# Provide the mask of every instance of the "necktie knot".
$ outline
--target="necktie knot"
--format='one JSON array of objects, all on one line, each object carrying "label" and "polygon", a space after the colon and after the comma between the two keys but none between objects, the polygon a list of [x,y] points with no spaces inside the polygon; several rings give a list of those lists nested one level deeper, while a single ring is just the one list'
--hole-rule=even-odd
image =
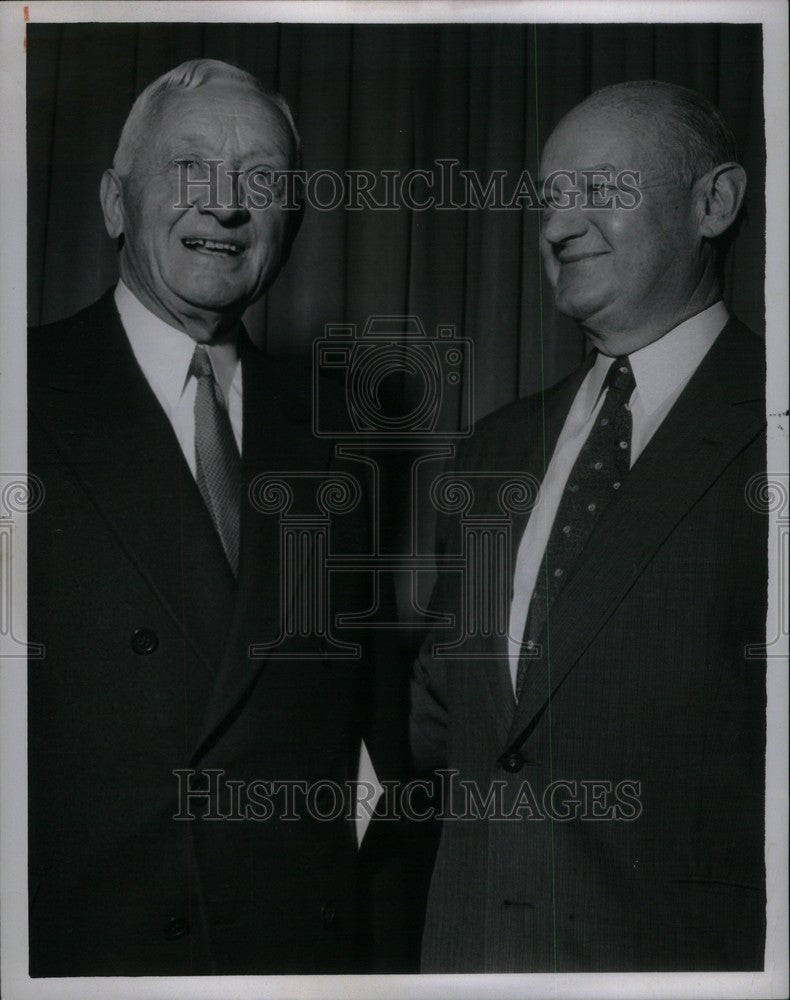
[{"label": "necktie knot", "polygon": [[206,348],[201,345],[196,345],[187,374],[197,379],[205,378],[214,379],[213,371],[210,359]]},{"label": "necktie knot", "polygon": [[611,388],[628,395],[632,392],[636,384],[635,379],[628,356],[622,356],[614,359],[607,373],[604,385],[605,388]]}]

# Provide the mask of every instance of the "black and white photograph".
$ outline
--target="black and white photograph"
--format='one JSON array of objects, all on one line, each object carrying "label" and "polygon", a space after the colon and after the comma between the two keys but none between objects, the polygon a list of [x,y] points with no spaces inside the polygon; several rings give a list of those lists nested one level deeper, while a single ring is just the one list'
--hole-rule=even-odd
[{"label": "black and white photograph", "polygon": [[2,15],[0,206],[6,244],[0,258],[0,888],[0,996],[16,998],[313,997],[784,997],[788,989],[787,799],[788,611],[787,9],[772,2],[379,3],[5,3]]}]

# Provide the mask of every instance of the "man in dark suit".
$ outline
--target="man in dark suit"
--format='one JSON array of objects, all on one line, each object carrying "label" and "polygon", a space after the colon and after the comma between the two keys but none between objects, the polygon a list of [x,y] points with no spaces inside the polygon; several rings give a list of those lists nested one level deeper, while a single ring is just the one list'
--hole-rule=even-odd
[{"label": "man in dark suit", "polygon": [[[765,665],[746,651],[765,639],[767,523],[747,502],[747,485],[765,469],[764,345],[728,312],[721,299],[722,252],[741,211],[746,182],[729,129],[710,102],[686,89],[646,80],[605,88],[572,110],[548,138],[540,167],[549,195],[542,225],[542,254],[559,309],[579,321],[593,350],[580,370],[547,392],[520,401],[483,420],[457,458],[453,479],[470,472],[540,484],[532,510],[514,519],[506,589],[508,634],[466,635],[467,658],[452,657],[447,632],[434,631],[422,648],[413,682],[412,741],[420,766],[446,769],[443,831],[431,886],[423,945],[425,972],[761,970],[765,935],[764,807]],[[440,574],[433,607],[463,622],[460,574]],[[439,522],[439,549],[453,556],[463,552],[462,534],[449,514]],[[478,490],[476,514],[501,521],[501,490]]]},{"label": "man in dark suit", "polygon": [[[367,581],[352,573],[334,574],[327,598],[314,569],[331,524],[331,551],[346,555],[365,550],[369,530],[362,477],[336,464],[331,443],[312,434],[310,377],[292,365],[263,357],[239,322],[244,309],[267,289],[285,258],[294,223],[269,172],[295,166],[300,142],[287,105],[243,71],[208,59],[181,65],[146,88],[130,113],[101,193],[107,232],[119,242],[120,282],[96,303],[70,319],[31,332],[29,340],[29,469],[43,481],[47,497],[29,528],[29,631],[46,651],[29,669],[29,797],[30,971],[33,976],[314,973],[364,971],[366,919],[359,847],[366,813],[354,817],[354,782],[395,776],[398,749],[369,723],[383,714],[374,694],[384,690],[397,728],[399,680],[387,677],[364,633],[345,637],[346,645],[311,613],[360,612],[371,606]],[[295,548],[283,553],[279,513],[296,520]],[[246,201],[256,171],[258,207]],[[276,472],[283,486],[258,478]]]}]

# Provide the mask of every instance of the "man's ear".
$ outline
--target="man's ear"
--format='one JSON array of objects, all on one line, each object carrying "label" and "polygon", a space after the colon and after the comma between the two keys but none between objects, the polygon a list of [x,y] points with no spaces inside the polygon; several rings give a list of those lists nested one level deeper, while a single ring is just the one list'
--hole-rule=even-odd
[{"label": "man's ear", "polygon": [[106,169],[102,177],[100,188],[100,199],[107,233],[113,240],[118,238],[125,232],[122,190],[122,182],[114,170]]},{"label": "man's ear", "polygon": [[744,199],[747,183],[747,174],[739,164],[732,162],[717,166],[697,181],[700,213],[700,235],[708,239],[714,239],[720,236],[730,228],[737,218]]}]

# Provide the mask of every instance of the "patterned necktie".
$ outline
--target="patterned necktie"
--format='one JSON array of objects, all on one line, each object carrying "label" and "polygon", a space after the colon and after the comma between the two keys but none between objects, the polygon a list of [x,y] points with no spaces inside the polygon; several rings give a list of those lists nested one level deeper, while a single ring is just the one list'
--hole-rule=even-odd
[{"label": "patterned necktie", "polygon": [[632,430],[629,400],[635,386],[635,379],[627,356],[616,358],[609,368],[604,384],[606,396],[594,425],[569,475],[551,530],[529,609],[517,674],[517,699],[521,696],[530,661],[543,634],[552,604],[571,572],[603,512],[615,495],[629,471]]},{"label": "patterned necktie", "polygon": [[188,373],[198,381],[194,407],[195,433],[196,482],[219,536],[228,561],[235,576],[238,570],[240,507],[240,458],[227,410],[219,387],[216,382],[208,353],[203,346],[197,345],[193,354]]}]

